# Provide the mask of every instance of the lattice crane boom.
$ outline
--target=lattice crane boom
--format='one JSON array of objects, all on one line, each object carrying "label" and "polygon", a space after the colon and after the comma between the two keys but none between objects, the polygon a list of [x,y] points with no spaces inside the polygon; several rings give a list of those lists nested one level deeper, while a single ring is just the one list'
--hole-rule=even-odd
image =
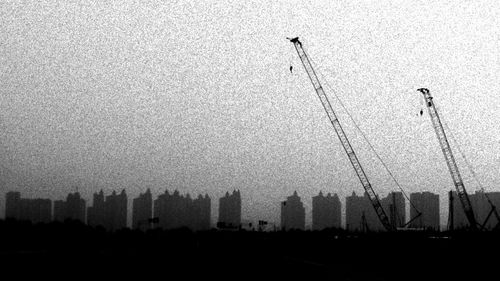
[{"label": "lattice crane boom", "polygon": [[379,200],[377,195],[374,191],[360,163],[337,117],[328,98],[325,93],[308,57],[302,46],[302,44],[297,37],[292,39],[289,39],[294,45],[297,52],[319,98],[331,122],[354,169],[379,219],[387,231],[395,231],[396,229],[390,222]]},{"label": "lattice crane boom", "polygon": [[438,113],[429,90],[425,88],[418,89],[424,96],[431,120],[433,125],[445,159],[453,181],[460,201],[470,226],[471,230],[477,230],[477,224],[472,207],[469,197],[467,193],[460,173],[451,149]]}]

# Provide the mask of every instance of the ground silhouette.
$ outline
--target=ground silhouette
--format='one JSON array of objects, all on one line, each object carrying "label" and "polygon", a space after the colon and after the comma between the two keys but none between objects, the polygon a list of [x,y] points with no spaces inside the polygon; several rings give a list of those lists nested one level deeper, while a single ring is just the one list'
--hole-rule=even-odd
[{"label": "ground silhouette", "polygon": [[335,280],[426,280],[460,278],[475,278],[497,274],[494,254],[500,252],[500,232],[473,233],[466,231],[456,231],[452,233],[425,232],[383,233],[348,233],[339,229],[316,231],[261,232],[255,231],[222,231],[216,230],[193,232],[186,228],[165,231],[160,229],[149,230],[145,232],[127,229],[109,232],[99,227],[91,227],[77,221],[68,221],[34,225],[28,222],[8,220],[0,222],[0,237],[3,245],[0,250],[1,264],[10,271],[23,278],[30,274],[51,276],[59,274],[65,276],[109,277],[115,279],[136,276],[142,277],[157,276],[169,277],[234,279],[244,276],[254,279],[265,277],[285,278],[290,277],[324,277]]}]

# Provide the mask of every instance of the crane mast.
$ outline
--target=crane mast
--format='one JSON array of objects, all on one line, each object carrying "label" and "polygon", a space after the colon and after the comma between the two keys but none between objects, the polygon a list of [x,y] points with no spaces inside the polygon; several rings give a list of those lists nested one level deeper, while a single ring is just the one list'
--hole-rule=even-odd
[{"label": "crane mast", "polygon": [[469,197],[464,186],[464,184],[454,157],[438,113],[429,90],[425,88],[418,89],[424,96],[431,120],[441,147],[443,153],[460,201],[462,205],[465,214],[472,230],[477,230],[477,224]]},{"label": "crane mast", "polygon": [[294,45],[297,52],[319,98],[338,136],[358,177],[379,219],[386,230],[393,231],[397,229],[390,222],[383,208],[366,175],[349,141],[323,89],[317,76],[307,55],[302,47],[302,44],[297,37],[292,39],[289,39]]}]

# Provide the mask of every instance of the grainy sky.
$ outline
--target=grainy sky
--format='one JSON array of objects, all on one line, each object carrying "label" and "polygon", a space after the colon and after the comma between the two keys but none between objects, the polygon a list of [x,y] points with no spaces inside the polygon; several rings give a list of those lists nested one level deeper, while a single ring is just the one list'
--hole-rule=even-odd
[{"label": "grainy sky", "polygon": [[[307,223],[310,223],[311,197],[320,191],[338,193],[342,198],[354,191],[362,193],[362,188],[301,65],[293,46],[285,37],[299,36],[319,72],[326,91],[376,191],[383,197],[396,187],[335,98],[336,93],[407,192],[432,191],[440,194],[445,219],[445,194],[453,185],[427,112],[421,118],[422,98],[416,88],[429,87],[440,111],[487,190],[500,190],[500,55],[500,4],[494,1],[298,1],[99,1],[1,1],[0,9],[0,191],[19,190],[27,197],[39,196],[60,199],[77,187],[88,200],[96,190],[126,189],[130,198],[150,187],[155,196],[167,189],[195,194],[208,192],[213,202],[213,219],[217,216],[218,197],[235,188],[242,191],[244,219],[264,219],[279,222],[279,202],[296,190],[306,203]],[[479,189],[460,158],[459,165],[469,192]],[[3,214],[3,198],[0,205]]]}]

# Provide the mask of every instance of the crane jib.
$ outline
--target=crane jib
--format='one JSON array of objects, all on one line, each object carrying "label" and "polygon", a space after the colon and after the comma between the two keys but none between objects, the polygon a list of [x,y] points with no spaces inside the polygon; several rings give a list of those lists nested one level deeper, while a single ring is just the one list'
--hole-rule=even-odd
[{"label": "crane jib", "polygon": [[328,98],[325,93],[308,57],[305,51],[302,47],[302,43],[297,38],[289,39],[294,45],[299,57],[324,108],[347,155],[375,211],[380,221],[386,230],[391,231],[395,231],[396,229],[390,222],[383,208],[366,175],[343,129],[334,111]]},{"label": "crane jib", "polygon": [[429,90],[425,88],[417,89],[423,94],[426,101],[429,114],[445,159],[459,199],[462,205],[465,214],[472,230],[477,230],[477,224],[469,197],[467,193],[460,173],[454,157],[443,126]]}]

